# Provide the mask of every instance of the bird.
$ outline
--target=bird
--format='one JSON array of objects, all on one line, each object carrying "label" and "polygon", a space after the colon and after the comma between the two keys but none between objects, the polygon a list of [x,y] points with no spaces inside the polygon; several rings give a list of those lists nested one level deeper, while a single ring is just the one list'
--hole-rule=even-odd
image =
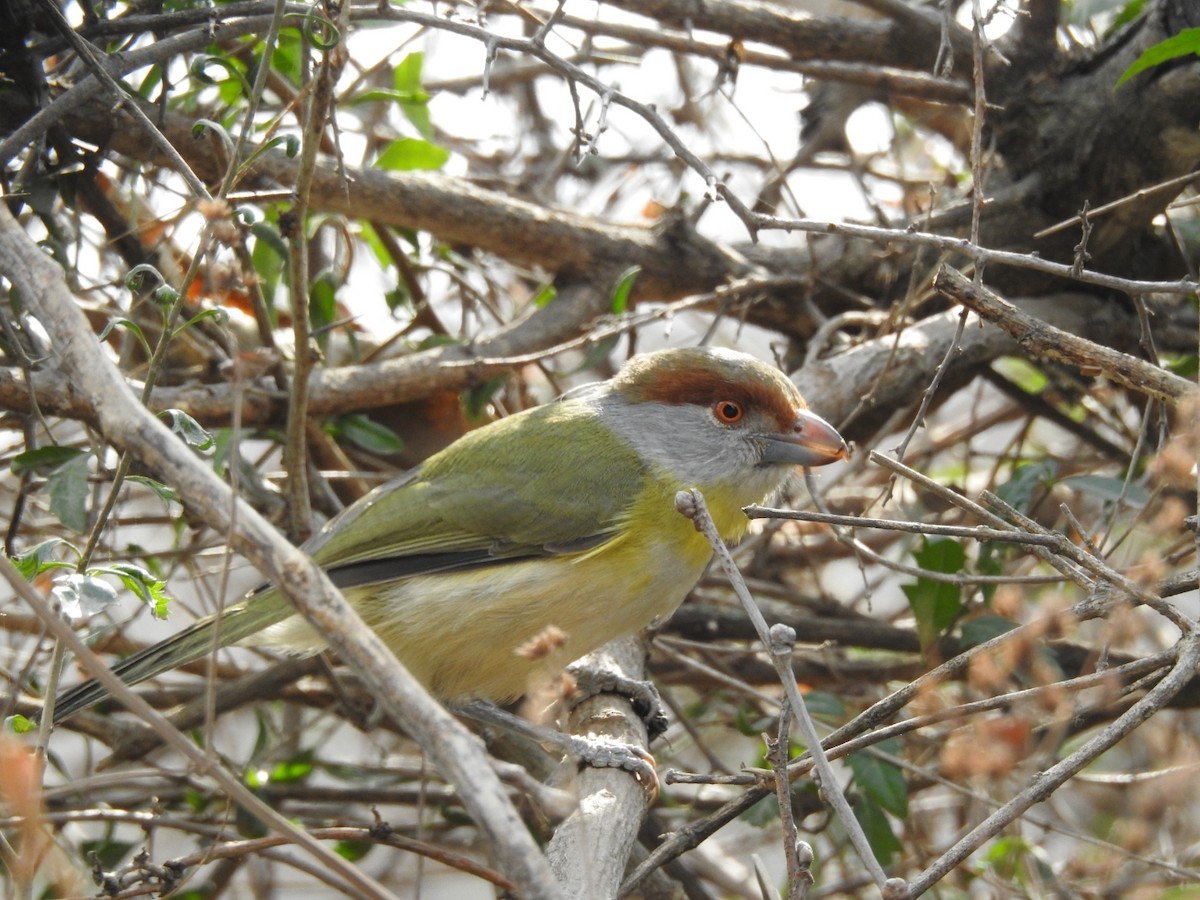
[{"label": "bird", "polygon": [[[848,457],[848,446],[835,428],[810,410],[798,390],[782,372],[751,355],[720,347],[681,347],[631,356],[608,381],[571,390],[557,399],[473,429],[398,479],[377,488],[330,520],[305,548],[361,616],[429,692],[445,702],[511,702],[576,658],[673,612],[700,579],[714,552],[707,539],[675,507],[680,490],[700,489],[722,539],[732,543],[743,537],[750,523],[742,508],[774,496],[798,466],[815,467]],[[327,643],[276,588],[267,585],[208,618],[113,665],[113,671],[130,685],[204,657],[220,645],[274,646],[299,654],[319,653]],[[108,695],[94,680],[64,691],[53,706],[57,723]],[[558,637],[533,654],[527,650],[549,629]]]}]

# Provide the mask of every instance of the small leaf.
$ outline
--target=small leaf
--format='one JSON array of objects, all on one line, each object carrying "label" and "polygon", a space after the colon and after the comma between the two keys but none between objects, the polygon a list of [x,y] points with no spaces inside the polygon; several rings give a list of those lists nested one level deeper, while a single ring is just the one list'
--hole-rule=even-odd
[{"label": "small leaf", "polygon": [[138,292],[149,288],[147,281],[151,281],[156,288],[166,283],[165,279],[159,270],[150,264],[142,263],[129,270],[124,279],[125,287],[132,292]]},{"label": "small leaf", "polygon": [[428,141],[411,138],[400,138],[391,142],[375,161],[377,167],[394,171],[435,170],[441,169],[449,158],[449,151]]},{"label": "small leaf", "polygon": [[996,489],[997,496],[1020,511],[1031,512],[1035,492],[1039,495],[1047,491],[1058,474],[1060,468],[1056,460],[1047,459],[1036,463],[1020,465],[1014,471],[1009,480]]},{"label": "small leaf", "polygon": [[302,87],[302,51],[300,31],[292,26],[280,30],[271,58],[270,64],[273,69],[297,87]]},{"label": "small leaf", "polygon": [[367,855],[375,846],[371,841],[337,841],[334,846],[334,852],[345,859],[351,862],[357,862]]},{"label": "small leaf", "polygon": [[46,478],[50,494],[50,510],[63,525],[81,534],[87,530],[88,478],[89,474],[88,455],[84,454],[76,457],[58,468]]},{"label": "small leaf", "polygon": [[1134,76],[1145,70],[1177,58],[1190,55],[1200,56],[1200,28],[1189,28],[1146,49],[1137,60],[1127,68],[1118,80],[1115,87],[1119,87]]},{"label": "small leaf", "polygon": [[404,442],[394,431],[362,414],[351,414],[340,418],[337,424],[341,436],[363,449],[376,454],[386,455],[400,453],[404,448]]},{"label": "small leaf", "polygon": [[152,575],[149,571],[132,563],[115,563],[89,570],[90,575],[109,574],[118,578],[124,586],[150,607],[155,618],[166,619],[171,598],[165,591],[166,583]]},{"label": "small leaf", "polygon": [[398,95],[398,102],[402,111],[420,135],[427,140],[433,140],[433,131],[428,106],[429,95],[424,91],[422,84],[423,52],[415,52],[407,55],[393,71],[393,84]]},{"label": "small leaf", "polygon": [[44,572],[59,568],[75,568],[72,564],[54,558],[53,554],[60,546],[70,549],[77,558],[80,553],[75,546],[60,538],[51,538],[13,557],[11,561],[26,580],[31,580],[36,576]]},{"label": "small leaf", "polygon": [[893,831],[885,813],[878,804],[863,795],[858,795],[853,804],[853,812],[860,825],[877,860],[884,867],[889,865],[893,856],[903,849]]},{"label": "small leaf", "polygon": [[278,764],[273,768],[269,776],[269,781],[276,784],[285,783],[292,783],[304,780],[313,772],[315,753],[311,748],[303,751],[294,757]]},{"label": "small leaf", "polygon": [[152,349],[139,324],[125,317],[118,317],[109,321],[99,335],[98,340],[103,342],[116,327],[120,326],[130,331],[138,341],[147,356],[152,356]]},{"label": "small leaf", "polygon": [[178,409],[168,409],[159,414],[167,420],[168,427],[185,441],[190,446],[200,451],[206,451],[212,448],[214,444],[213,436],[208,432],[191,416]]},{"label": "small leaf", "polygon": [[500,391],[506,381],[502,376],[494,378],[487,379],[472,387],[466,392],[463,398],[464,409],[469,420],[478,422],[486,418],[486,408],[496,393]]},{"label": "small leaf", "polygon": [[341,32],[333,22],[323,16],[309,15],[304,17],[304,35],[311,45],[322,51],[333,50],[341,40]]},{"label": "small leaf", "polygon": [[[225,87],[231,84],[236,90],[232,95],[223,93],[222,99],[227,103],[242,97],[248,97],[251,93],[250,85],[246,81],[242,65],[234,59],[214,54],[208,54],[196,58],[188,69],[191,77],[202,84]],[[223,70],[225,77],[216,78],[208,73],[209,66]]]},{"label": "small leaf", "polygon": [[991,615],[981,615],[964,622],[960,630],[961,637],[965,650],[993,639],[1014,629],[1018,625],[1011,620],[1001,616]]},{"label": "small leaf", "polygon": [[[901,585],[915,617],[922,648],[929,648],[961,614],[961,588],[957,585],[922,577],[914,584]],[[965,552],[960,544],[952,540],[929,541],[925,539],[922,549],[914,554],[915,561],[921,568],[940,573],[952,574],[961,571],[965,564]]]},{"label": "small leaf", "polygon": [[271,138],[265,142],[256,146],[250,155],[240,164],[238,169],[239,175],[246,173],[253,165],[258,158],[269,151],[281,145],[284,147],[285,154],[290,158],[295,158],[301,147],[299,137],[293,134],[287,134]]},{"label": "small leaf", "polygon": [[195,315],[179,326],[173,331],[171,337],[173,338],[179,335],[203,319],[215,318],[218,325],[223,325],[228,322],[229,316],[228,312],[224,309],[214,307],[203,310]]},{"label": "small leaf", "polygon": [[312,281],[309,290],[309,308],[310,320],[319,345],[323,351],[328,351],[329,330],[336,320],[337,314],[336,292],[338,285],[332,272],[325,271]]},{"label": "small leaf", "polygon": [[620,277],[613,291],[611,302],[611,309],[614,314],[619,315],[627,309],[632,288],[635,281],[642,270],[641,266],[635,265],[625,270]]},{"label": "small leaf", "polygon": [[90,854],[94,854],[99,866],[105,869],[110,869],[118,867],[136,847],[135,843],[115,840],[110,836],[103,839],[82,841],[80,845],[80,851],[84,859],[88,859]]},{"label": "small leaf", "polygon": [[77,619],[91,616],[118,602],[118,596],[116,590],[106,582],[90,574],[72,573],[58,580],[51,592],[52,597],[58,602],[63,613],[69,618]]},{"label": "small leaf", "polygon": [[38,727],[37,723],[20,714],[15,714],[5,719],[5,729],[15,734],[26,734],[35,731]]},{"label": "small leaf", "polygon": [[814,717],[835,721],[842,718],[845,714],[845,706],[841,698],[835,694],[827,691],[812,690],[805,693],[803,699],[810,714]]},{"label": "small leaf", "polygon": [[13,457],[10,467],[13,475],[19,475],[45,468],[57,468],[81,456],[87,456],[87,451],[77,448],[64,446],[52,445],[20,453]]},{"label": "small leaf", "polygon": [[1123,478],[1093,475],[1075,475],[1061,479],[1060,484],[1107,502],[1119,502],[1130,508],[1138,510],[1144,509],[1150,500],[1149,492],[1142,485],[1126,482]]},{"label": "small leaf", "polygon": [[557,297],[557,290],[553,284],[547,283],[536,293],[532,299],[533,305],[537,308],[543,308],[551,303]]},{"label": "small leaf", "polygon": [[146,487],[156,494],[165,504],[178,499],[178,495],[177,491],[169,486],[148,477],[139,475],[131,475],[126,477],[126,481],[142,485]]},{"label": "small leaf", "polygon": [[982,858],[986,869],[993,871],[996,875],[1010,882],[1019,875],[1024,864],[1033,849],[1032,845],[1024,838],[1015,836],[1004,836],[999,838],[987,849]]},{"label": "small leaf", "polygon": [[[855,775],[857,783],[861,790],[884,809],[901,819],[907,817],[907,786],[902,773],[898,767],[875,756],[868,752],[859,752],[850,755],[846,761]],[[898,751],[894,741],[885,741],[879,745],[879,749],[894,753]]]}]

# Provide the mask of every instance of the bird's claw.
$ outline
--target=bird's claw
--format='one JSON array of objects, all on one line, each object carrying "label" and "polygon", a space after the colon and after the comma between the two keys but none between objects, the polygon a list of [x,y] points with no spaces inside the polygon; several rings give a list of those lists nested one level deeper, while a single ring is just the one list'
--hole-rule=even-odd
[{"label": "bird's claw", "polygon": [[666,731],[669,721],[658,691],[652,683],[648,681],[630,678],[614,671],[597,668],[593,666],[576,664],[568,667],[568,671],[575,681],[577,693],[572,702],[576,705],[590,697],[605,693],[617,694],[629,700],[635,713],[646,727],[648,740],[652,741]]},{"label": "bird's claw", "polygon": [[631,773],[653,798],[659,793],[659,781],[653,756],[642,748],[618,741],[608,739],[571,736],[568,752],[582,763],[595,768],[617,768]]}]

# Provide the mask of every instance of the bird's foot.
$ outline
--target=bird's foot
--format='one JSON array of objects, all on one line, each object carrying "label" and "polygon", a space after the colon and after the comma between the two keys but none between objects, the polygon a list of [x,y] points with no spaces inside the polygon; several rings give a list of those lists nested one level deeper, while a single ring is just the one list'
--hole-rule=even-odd
[{"label": "bird's foot", "polygon": [[658,691],[651,682],[630,678],[618,672],[585,664],[575,663],[566,669],[576,683],[577,694],[572,699],[572,706],[577,705],[586,699],[600,694],[611,693],[625,697],[631,704],[635,713],[642,721],[646,728],[648,741],[652,741],[666,731],[669,721]]},{"label": "bird's foot", "polygon": [[597,768],[616,768],[630,773],[652,797],[658,794],[660,785],[653,756],[642,748],[613,739],[560,735],[567,740],[564,751],[582,764]]},{"label": "bird's foot", "polygon": [[617,768],[628,772],[653,795],[657,793],[659,784],[653,757],[644,749],[616,739],[592,736],[588,737],[566,734],[534,723],[506,711],[487,701],[476,700],[457,706],[458,711],[480,723],[497,727],[531,741],[546,750],[552,750],[565,755],[583,764],[597,768]]}]

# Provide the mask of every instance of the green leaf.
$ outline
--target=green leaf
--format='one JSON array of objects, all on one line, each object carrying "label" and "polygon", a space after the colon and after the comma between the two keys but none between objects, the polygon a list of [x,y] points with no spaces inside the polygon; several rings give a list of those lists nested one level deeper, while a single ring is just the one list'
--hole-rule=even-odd
[{"label": "green leaf", "polygon": [[11,559],[14,565],[26,580],[31,580],[36,576],[44,572],[60,568],[75,568],[72,564],[54,558],[53,554],[60,547],[67,547],[78,558],[79,552],[75,546],[60,538],[52,538],[38,544],[22,553],[18,554]]},{"label": "green leaf", "polygon": [[362,414],[352,414],[341,417],[337,424],[341,436],[363,449],[376,454],[387,455],[402,452],[405,443],[394,431]]},{"label": "green leaf", "polygon": [[89,492],[88,483],[88,454],[80,454],[59,467],[46,478],[50,494],[50,510],[63,525],[81,534],[87,530],[87,504]]},{"label": "green leaf", "polygon": [[1059,484],[1109,503],[1119,502],[1127,507],[1138,510],[1144,509],[1148,504],[1150,499],[1149,492],[1141,485],[1133,483],[1126,483],[1125,479],[1111,476],[1087,475],[1076,475],[1060,479]]},{"label": "green leaf", "polygon": [[279,763],[271,770],[269,781],[273,783],[292,783],[301,781],[309,777],[314,769],[315,753],[311,748],[301,752],[291,759]]},{"label": "green leaf", "polygon": [[1139,58],[1125,70],[1114,87],[1119,87],[1131,78],[1141,72],[1174,59],[1190,55],[1200,56],[1200,28],[1188,28],[1173,36],[1152,46],[1143,52]]},{"label": "green leaf", "polygon": [[469,389],[463,396],[464,409],[469,420],[473,422],[480,422],[486,418],[486,409],[491,400],[501,389],[506,381],[502,376],[485,380]]},{"label": "green leaf", "polygon": [[625,270],[620,277],[613,291],[611,303],[611,309],[614,314],[619,315],[627,309],[632,288],[635,281],[642,270],[641,266],[635,265]]},{"label": "green leaf", "polygon": [[557,297],[557,290],[553,284],[547,283],[536,293],[532,299],[533,305],[537,308],[543,308],[551,303]]},{"label": "green leaf", "polygon": [[405,56],[393,72],[393,84],[399,97],[398,102],[402,111],[423,138],[432,141],[433,133],[428,107],[429,96],[422,87],[422,73],[424,58],[424,52],[414,52]]},{"label": "green leaf", "polygon": [[132,292],[137,293],[150,288],[146,281],[151,280],[156,288],[166,284],[165,278],[157,268],[147,263],[143,263],[133,267],[126,275],[124,281],[125,287]]},{"label": "green leaf", "polygon": [[267,222],[256,222],[250,226],[250,232],[255,238],[251,255],[254,271],[261,285],[262,293],[274,324],[274,299],[286,261],[289,257],[288,248],[274,225]]},{"label": "green leaf", "polygon": [[396,171],[431,170],[440,170],[449,158],[449,151],[428,141],[411,138],[400,138],[391,142],[375,161],[375,165],[384,169]]},{"label": "green leaf", "polygon": [[136,92],[139,97],[148,101],[150,100],[154,91],[162,81],[162,67],[156,64],[151,66],[147,71],[146,75],[136,88]]},{"label": "green leaf", "polygon": [[311,45],[321,51],[329,51],[336,47],[341,40],[341,31],[334,23],[324,16],[310,15],[304,16],[304,35]]},{"label": "green leaf", "polygon": [[774,716],[768,716],[757,709],[747,706],[739,706],[735,714],[733,725],[738,732],[749,737],[758,738],[764,733],[773,733],[776,729]]},{"label": "green leaf", "polygon": [[336,292],[337,288],[331,273],[323,271],[309,286],[309,314],[313,332],[317,342],[323,352],[327,352],[330,335],[329,331],[336,319],[337,309]]},{"label": "green leaf", "polygon": [[960,631],[964,649],[968,649],[991,640],[1016,628],[1018,624],[1002,616],[990,615],[982,615],[965,621],[962,625]]},{"label": "green leaf", "polygon": [[155,618],[166,619],[171,598],[165,591],[166,582],[157,578],[147,570],[133,563],[114,563],[109,565],[90,569],[88,574],[109,574],[118,578],[124,586],[150,607]]},{"label": "green leaf", "polygon": [[[246,80],[244,65],[233,58],[215,54],[208,54],[197,57],[190,66],[189,73],[192,78],[202,84],[221,87],[221,100],[228,105],[236,102],[243,97],[248,97],[251,92],[250,86]],[[224,71],[224,77],[216,78],[209,74],[209,66]]]},{"label": "green leaf", "polygon": [[120,326],[131,332],[138,341],[147,356],[153,356],[153,351],[139,324],[125,317],[119,317],[111,320],[104,327],[99,335],[98,340],[103,342],[116,327]]},{"label": "green leaf", "polygon": [[20,453],[14,456],[10,465],[12,475],[18,475],[46,468],[56,468],[82,456],[87,456],[87,451],[77,448],[64,446],[52,445]]},{"label": "green leaf", "polygon": [[199,451],[207,451],[213,447],[214,443],[212,435],[206,430],[191,416],[178,409],[169,409],[164,411],[159,415],[165,418],[170,429],[179,436],[190,446]]},{"label": "green leaf", "polygon": [[1036,463],[1020,465],[1016,468],[1008,481],[997,487],[996,494],[1007,503],[1022,512],[1030,512],[1034,504],[1035,493],[1040,496],[1050,489],[1059,472],[1058,461],[1047,459]]},{"label": "green leaf", "polygon": [[183,799],[185,804],[190,811],[197,814],[203,813],[211,806],[214,799],[214,795],[206,791],[202,791],[192,788],[186,788],[183,793]]},{"label": "green leaf", "polygon": [[385,292],[384,296],[384,300],[387,307],[393,313],[398,309],[411,311],[413,307],[411,295],[404,283],[400,281],[394,289]]},{"label": "green leaf", "polygon": [[84,859],[88,859],[90,854],[94,854],[101,867],[105,869],[113,869],[120,865],[138,845],[131,842],[115,840],[110,836],[100,840],[89,840],[81,842],[80,851]]},{"label": "green leaf", "polygon": [[804,702],[810,714],[814,717],[834,721],[841,719],[845,714],[845,707],[842,699],[835,694],[827,691],[813,690],[804,694]]},{"label": "green leaf", "polygon": [[[957,585],[934,580],[922,576],[913,584],[901,585],[914,614],[922,647],[929,648],[961,614],[961,588]],[[932,541],[925,539],[921,550],[914,554],[915,561],[921,568],[940,573],[953,574],[961,571],[965,564],[965,552],[958,542],[948,539]]]},{"label": "green leaf", "polygon": [[216,319],[218,325],[223,325],[228,322],[229,316],[228,312],[223,309],[214,307],[203,310],[192,317],[174,330],[171,335],[172,338],[176,337],[201,320],[212,318]]},{"label": "green leaf", "polygon": [[5,719],[5,727],[7,731],[18,735],[30,733],[38,729],[38,724],[20,714],[15,714]]},{"label": "green leaf", "polygon": [[860,825],[877,860],[881,866],[887,867],[895,854],[899,853],[903,848],[892,829],[885,812],[877,803],[861,794],[855,797],[853,804],[853,812]]},{"label": "green leaf", "polygon": [[1200,373],[1200,355],[1193,354],[1165,355],[1163,361],[1167,370],[1181,377],[1195,380]]},{"label": "green leaf", "polygon": [[367,855],[376,845],[369,841],[337,841],[334,846],[334,852],[345,859],[351,862],[357,862]]},{"label": "green leaf", "polygon": [[139,484],[154,492],[165,504],[179,499],[177,491],[169,486],[148,477],[139,475],[128,475],[125,480],[128,482]]},{"label": "green leaf", "polygon": [[302,87],[302,41],[300,31],[292,26],[280,30],[271,58],[271,66],[274,70],[292,83],[296,87]]},{"label": "green leaf", "polygon": [[983,856],[984,867],[1009,883],[1018,879],[1025,860],[1034,848],[1025,838],[1014,836],[1005,836],[997,839],[989,846]]},{"label": "green leaf", "polygon": [[284,147],[285,154],[290,158],[294,158],[298,155],[301,145],[299,137],[293,134],[287,134],[274,137],[255,147],[251,154],[240,164],[238,170],[239,176],[248,172],[258,158],[269,151],[281,145]]},{"label": "green leaf", "polygon": [[[902,819],[907,816],[907,786],[902,773],[898,767],[873,755],[869,752],[859,752],[849,755],[847,762],[855,775],[857,784],[862,791],[885,810]],[[883,741],[878,748],[895,754],[900,750],[894,741]]]},{"label": "green leaf", "polygon": [[421,51],[407,55],[393,71],[393,89],[373,89],[362,92],[353,98],[354,103],[382,102],[397,104],[422,138],[432,140],[434,135],[428,107],[431,96],[422,86],[421,79],[424,55]]}]

